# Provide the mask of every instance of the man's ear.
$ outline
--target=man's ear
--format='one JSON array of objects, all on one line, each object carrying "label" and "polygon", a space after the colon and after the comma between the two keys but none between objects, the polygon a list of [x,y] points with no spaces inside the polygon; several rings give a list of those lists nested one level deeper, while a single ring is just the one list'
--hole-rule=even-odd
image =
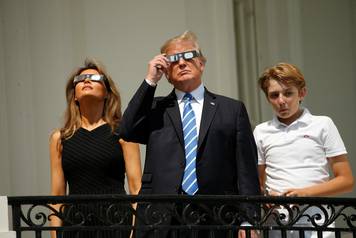
[{"label": "man's ear", "polygon": [[164,72],[164,74],[168,82],[171,83],[171,81],[170,80],[167,72]]},{"label": "man's ear", "polygon": [[199,68],[201,71],[202,72],[203,72],[205,67],[205,63],[200,59],[199,60]]}]

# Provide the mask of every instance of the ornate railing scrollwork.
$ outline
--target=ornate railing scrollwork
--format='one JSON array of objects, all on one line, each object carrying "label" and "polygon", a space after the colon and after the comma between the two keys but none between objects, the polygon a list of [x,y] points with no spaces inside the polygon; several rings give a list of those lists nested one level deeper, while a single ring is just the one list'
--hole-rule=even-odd
[{"label": "ornate railing scrollwork", "polygon": [[218,223],[225,225],[230,225],[237,224],[239,220],[240,215],[239,214],[239,209],[235,206],[237,205],[226,204],[225,204],[218,206],[214,207],[214,213]]},{"label": "ornate railing scrollwork", "polygon": [[[210,196],[154,195],[129,196],[123,195],[91,195],[87,196],[39,197],[9,197],[8,200],[13,212],[13,228],[20,238],[22,231],[34,230],[37,236],[41,230],[59,230],[64,232],[68,230],[72,231],[76,229],[80,231],[95,226],[96,232],[108,230],[116,232],[122,230],[148,230],[155,231],[163,228],[167,231],[171,229],[189,231],[197,235],[200,229],[204,229],[214,233],[214,229],[234,232],[239,229],[258,230],[266,234],[272,230],[284,232],[292,229],[302,233],[303,230],[330,231],[337,233],[348,232],[356,236],[356,199],[352,198],[294,198],[282,197]],[[62,227],[52,227],[50,223],[54,218],[62,220]],[[245,227],[241,226],[241,222],[248,222],[253,226]],[[250,209],[255,210],[259,212],[252,216]],[[51,204],[61,204],[58,210]],[[135,216],[136,224],[132,225],[132,216]],[[133,208],[132,204],[137,204],[137,209]]]}]

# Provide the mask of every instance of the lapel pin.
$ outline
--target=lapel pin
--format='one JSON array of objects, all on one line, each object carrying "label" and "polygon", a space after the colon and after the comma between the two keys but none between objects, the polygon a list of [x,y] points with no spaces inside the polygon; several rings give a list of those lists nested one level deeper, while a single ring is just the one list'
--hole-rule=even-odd
[{"label": "lapel pin", "polygon": [[215,106],[215,103],[214,102],[210,102],[211,105]]}]

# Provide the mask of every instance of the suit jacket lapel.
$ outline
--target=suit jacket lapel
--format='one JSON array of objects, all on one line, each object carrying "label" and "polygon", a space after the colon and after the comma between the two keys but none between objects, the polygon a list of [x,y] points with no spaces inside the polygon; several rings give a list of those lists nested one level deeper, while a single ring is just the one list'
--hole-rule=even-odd
[{"label": "suit jacket lapel", "polygon": [[169,117],[175,129],[177,135],[180,142],[184,149],[184,142],[182,125],[180,112],[179,109],[178,104],[174,90],[167,96],[167,100],[171,102],[168,104],[173,106],[168,106],[166,110]]},{"label": "suit jacket lapel", "polygon": [[206,89],[205,90],[204,97],[204,101],[202,115],[200,129],[199,133],[198,148],[198,152],[199,150],[201,145],[213,120],[214,117],[218,106],[215,95],[210,92]]}]

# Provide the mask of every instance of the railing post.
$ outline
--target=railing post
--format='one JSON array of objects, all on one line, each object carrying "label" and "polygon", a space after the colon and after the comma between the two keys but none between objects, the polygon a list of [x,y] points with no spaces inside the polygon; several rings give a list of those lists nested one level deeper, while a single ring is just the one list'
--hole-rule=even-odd
[{"label": "railing post", "polygon": [[7,197],[5,196],[0,196],[0,238],[15,238],[16,236],[15,232],[11,231],[9,231],[9,227],[8,210],[8,206]]}]

